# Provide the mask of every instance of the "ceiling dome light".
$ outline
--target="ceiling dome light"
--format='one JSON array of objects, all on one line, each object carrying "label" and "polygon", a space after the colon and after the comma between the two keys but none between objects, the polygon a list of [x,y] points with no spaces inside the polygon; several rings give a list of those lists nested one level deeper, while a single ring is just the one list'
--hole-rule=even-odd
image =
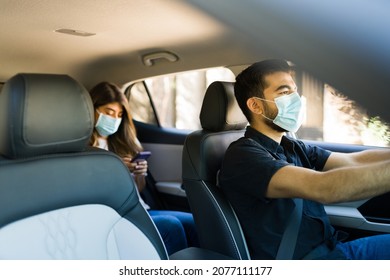
[{"label": "ceiling dome light", "polygon": [[61,33],[71,35],[86,37],[96,35],[95,33],[92,33],[84,31],[69,29],[58,29],[54,32]]}]

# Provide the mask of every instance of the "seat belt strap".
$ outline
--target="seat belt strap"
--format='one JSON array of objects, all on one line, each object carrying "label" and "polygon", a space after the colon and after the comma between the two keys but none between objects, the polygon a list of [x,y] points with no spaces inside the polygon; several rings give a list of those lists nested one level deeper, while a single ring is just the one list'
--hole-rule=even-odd
[{"label": "seat belt strap", "polygon": [[277,260],[291,260],[295,251],[296,244],[301,222],[302,217],[303,199],[294,199],[295,206],[291,215],[289,219],[288,224],[283,234],[278,250],[276,257]]},{"label": "seat belt strap", "polygon": [[[285,260],[292,259],[295,250],[298,234],[300,227],[302,216],[303,200],[299,198],[295,198],[297,199],[293,199],[295,206],[291,214],[289,219],[288,224],[284,232],[277,252],[276,259]],[[249,137],[245,138],[250,140],[256,145],[262,148],[262,146],[255,140]]]}]

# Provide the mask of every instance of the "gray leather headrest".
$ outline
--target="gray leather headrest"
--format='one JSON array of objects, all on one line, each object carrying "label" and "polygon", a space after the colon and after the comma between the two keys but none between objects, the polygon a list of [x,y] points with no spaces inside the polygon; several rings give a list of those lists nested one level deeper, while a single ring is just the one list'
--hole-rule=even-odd
[{"label": "gray leather headrest", "polygon": [[90,138],[93,128],[93,105],[87,90],[72,78],[66,75],[38,74],[17,74],[6,82],[0,94],[0,154],[8,158],[21,158],[61,152],[77,152],[85,149]]},{"label": "gray leather headrest", "polygon": [[200,114],[200,120],[202,128],[206,130],[214,131],[237,130],[242,129],[249,123],[239,107],[234,95],[234,83],[230,82],[224,82],[216,81],[209,85],[204,98]]}]

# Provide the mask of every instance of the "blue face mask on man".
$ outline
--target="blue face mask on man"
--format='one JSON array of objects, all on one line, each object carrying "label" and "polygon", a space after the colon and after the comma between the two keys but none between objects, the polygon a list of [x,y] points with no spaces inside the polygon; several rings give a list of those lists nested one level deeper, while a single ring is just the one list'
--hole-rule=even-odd
[{"label": "blue face mask on man", "polygon": [[110,116],[104,114],[98,111],[99,115],[98,119],[95,126],[95,127],[100,136],[105,137],[106,137],[115,133],[118,129],[121,123],[122,118],[114,118]]},{"label": "blue face mask on man", "polygon": [[273,102],[277,105],[278,112],[277,116],[273,120],[262,114],[263,117],[271,121],[278,126],[290,132],[297,132],[303,122],[303,118],[302,101],[300,96],[297,92],[293,92],[293,93],[279,97],[275,98],[274,101],[256,97],[255,98],[269,102]]}]

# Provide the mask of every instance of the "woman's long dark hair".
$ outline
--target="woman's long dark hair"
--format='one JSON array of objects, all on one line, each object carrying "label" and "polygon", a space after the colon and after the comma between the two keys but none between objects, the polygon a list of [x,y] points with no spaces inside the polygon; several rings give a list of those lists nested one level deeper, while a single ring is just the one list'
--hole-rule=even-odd
[{"label": "woman's long dark hair", "polygon": [[[133,157],[136,153],[143,150],[142,146],[137,138],[136,131],[132,118],[127,98],[120,89],[119,87],[114,84],[107,82],[102,82],[91,88],[90,93],[95,111],[99,107],[110,103],[117,102],[122,105],[123,111],[122,120],[117,132],[107,137],[108,149],[113,152],[122,157],[125,156],[129,156]],[[90,146],[97,146],[98,133],[95,128],[90,141]]]}]

